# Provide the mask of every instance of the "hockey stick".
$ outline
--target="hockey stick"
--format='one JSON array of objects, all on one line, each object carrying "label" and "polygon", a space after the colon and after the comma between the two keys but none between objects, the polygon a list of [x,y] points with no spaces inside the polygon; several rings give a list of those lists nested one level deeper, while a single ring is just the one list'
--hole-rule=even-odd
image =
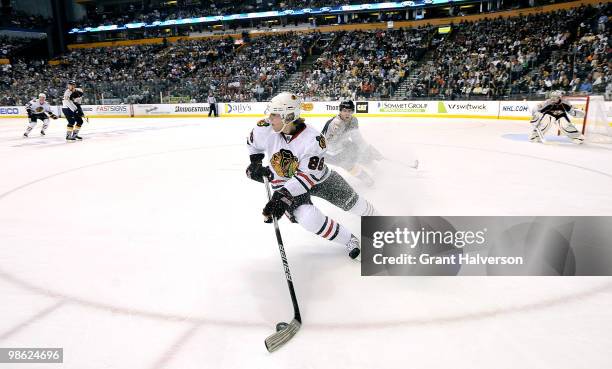
[{"label": "hockey stick", "polygon": [[[298,304],[289,267],[284,248],[277,219],[273,216],[273,223],[284,270],[294,310],[294,319],[288,324],[283,322],[277,323],[276,328],[277,332],[271,335],[265,339],[265,345],[268,351],[272,352],[278,349],[286,343],[297,333],[301,326],[302,322]],[[272,200],[272,195],[267,177],[264,175],[264,183],[266,188],[268,199]]]}]

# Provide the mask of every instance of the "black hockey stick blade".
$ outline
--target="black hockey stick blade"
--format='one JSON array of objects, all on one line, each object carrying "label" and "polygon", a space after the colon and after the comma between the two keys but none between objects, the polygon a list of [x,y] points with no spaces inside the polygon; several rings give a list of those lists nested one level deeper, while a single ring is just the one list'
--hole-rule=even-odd
[{"label": "black hockey stick blade", "polygon": [[265,339],[265,346],[269,352],[273,352],[281,347],[290,340],[297,333],[301,326],[301,324],[298,320],[294,319],[287,325],[281,330],[271,335]]}]

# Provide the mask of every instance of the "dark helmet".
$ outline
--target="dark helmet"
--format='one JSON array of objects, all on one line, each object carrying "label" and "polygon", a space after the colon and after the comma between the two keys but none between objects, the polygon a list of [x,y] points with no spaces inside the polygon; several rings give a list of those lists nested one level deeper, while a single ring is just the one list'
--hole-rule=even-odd
[{"label": "dark helmet", "polygon": [[348,109],[354,111],[355,111],[355,105],[353,101],[349,100],[345,101],[342,101],[339,106],[339,110],[341,111],[344,109]]},{"label": "dark helmet", "polygon": [[69,80],[68,83],[69,85],[73,85],[76,86],[76,81],[74,80]]}]

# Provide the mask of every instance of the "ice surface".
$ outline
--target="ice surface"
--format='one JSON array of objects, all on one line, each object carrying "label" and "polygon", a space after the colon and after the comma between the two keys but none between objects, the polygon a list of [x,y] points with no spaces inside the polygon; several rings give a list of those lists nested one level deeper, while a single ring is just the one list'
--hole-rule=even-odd
[{"label": "ice surface", "polygon": [[[53,121],[46,137],[40,138],[36,128],[28,139],[21,138],[26,120],[0,119],[0,347],[65,347],[65,364],[26,365],[30,368],[111,368],[115,369],[266,368],[601,368],[609,365],[612,322],[612,278],[439,278],[359,277],[359,266],[347,258],[345,250],[284,220],[280,223],[304,321],[303,329],[285,348],[268,355],[263,342],[278,321],[291,319],[292,312],[272,226],[262,222],[261,211],[267,197],[261,184],[247,180],[243,172],[249,160],[244,141],[256,119],[94,119],[82,129],[83,142],[65,143],[62,121]],[[373,169],[378,183],[369,189],[351,178],[347,179],[385,215],[612,215],[612,146],[599,145],[574,146],[561,138],[551,145],[527,143],[528,122],[386,118],[360,119],[363,136],[389,158]],[[358,234],[359,219],[316,199],[322,210]],[[417,158],[421,165],[417,172],[405,166]],[[320,128],[326,118],[313,118],[306,121]]]}]

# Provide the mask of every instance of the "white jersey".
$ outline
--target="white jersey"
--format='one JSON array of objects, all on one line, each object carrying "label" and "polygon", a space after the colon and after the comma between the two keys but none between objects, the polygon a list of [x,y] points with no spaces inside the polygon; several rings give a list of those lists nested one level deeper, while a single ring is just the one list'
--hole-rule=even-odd
[{"label": "white jersey", "polygon": [[40,103],[38,99],[33,99],[26,104],[25,107],[28,112],[35,115],[44,114],[45,112],[52,113],[51,107],[47,101],[41,104]]},{"label": "white jersey", "polygon": [[72,96],[75,91],[79,90],[80,89],[76,89],[73,91],[69,90],[71,89],[66,89],[66,90],[63,96],[63,100],[62,104],[63,108],[67,108],[71,110],[72,111],[77,111],[77,107],[75,103],[80,104],[81,102],[81,97],[73,98]]},{"label": "white jersey", "polygon": [[355,143],[360,149],[366,147],[367,144],[361,135],[358,128],[358,120],[354,117],[347,121],[341,119],[339,115],[326,122],[322,132],[326,139],[328,147],[328,153],[331,155],[336,155],[344,150],[346,146],[349,142]]},{"label": "white jersey", "polygon": [[324,137],[315,129],[308,126],[302,122],[297,124],[297,131],[292,135],[274,132],[268,120],[260,120],[247,139],[248,150],[251,155],[265,153],[270,163],[270,167],[273,177],[271,184],[274,190],[284,187],[294,196],[304,194],[314,186],[323,182],[330,176],[331,172],[325,163],[326,142]]}]

